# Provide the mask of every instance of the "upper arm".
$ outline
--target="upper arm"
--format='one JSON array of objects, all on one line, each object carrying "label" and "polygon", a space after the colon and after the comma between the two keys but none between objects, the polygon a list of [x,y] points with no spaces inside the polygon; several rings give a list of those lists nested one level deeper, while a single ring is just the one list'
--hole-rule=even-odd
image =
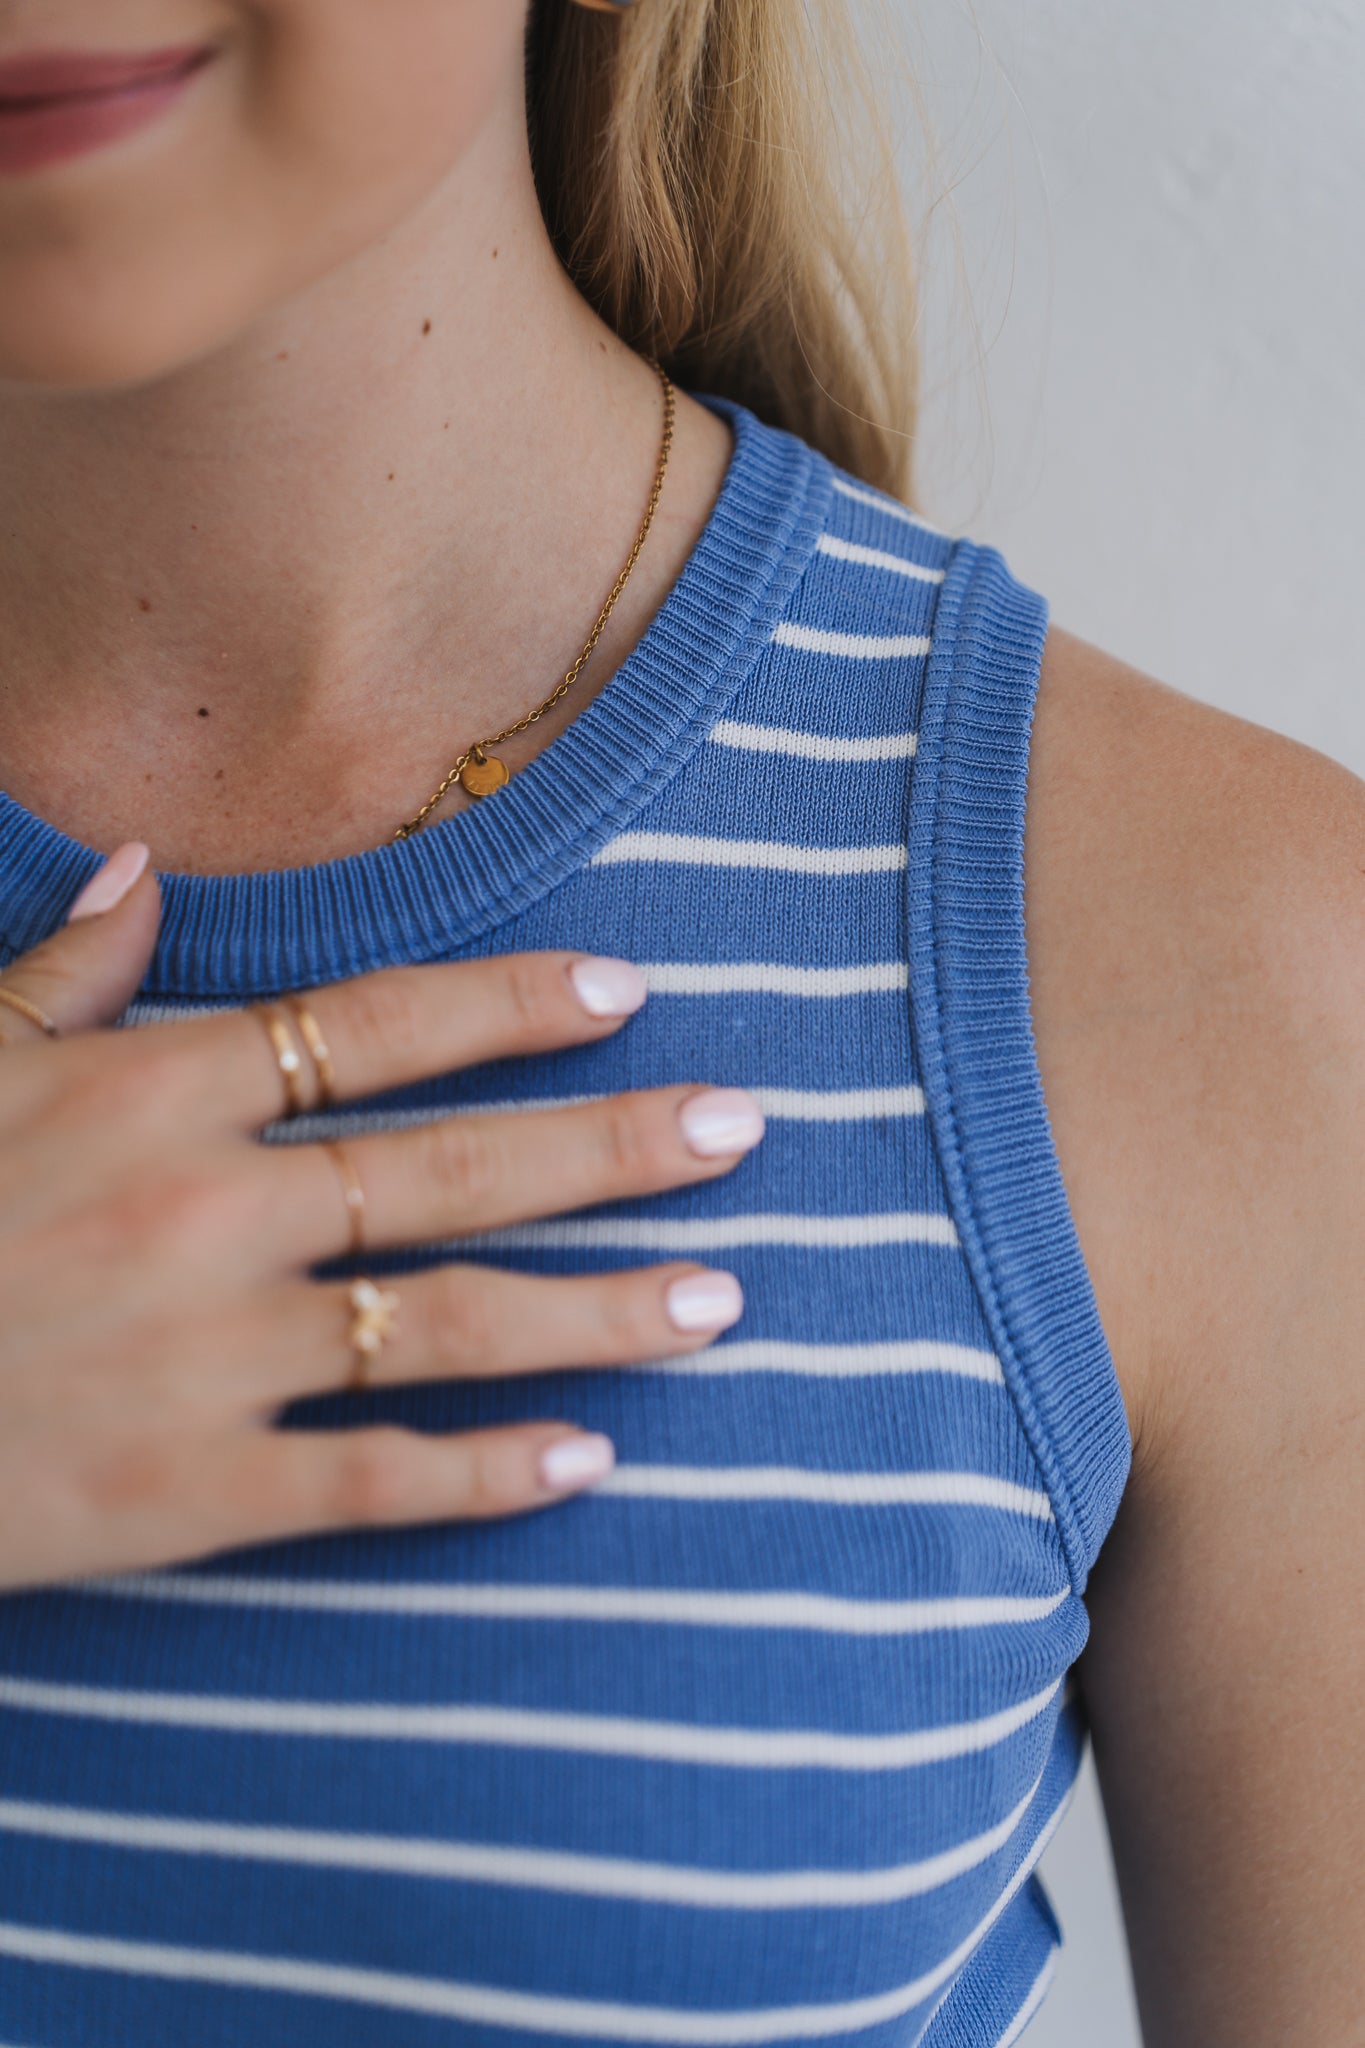
[{"label": "upper arm", "polygon": [[1134,1431],[1133,1476],[1089,1590],[1094,1634],[1082,1670],[1148,2039],[1164,2048],[1248,2048],[1360,2040],[1365,1921],[1359,1847],[1365,1828],[1365,785],[1313,752],[1196,705],[1055,630],[1045,658],[1031,762],[1026,877],[1031,984],[1039,1060],[1061,1165]]}]

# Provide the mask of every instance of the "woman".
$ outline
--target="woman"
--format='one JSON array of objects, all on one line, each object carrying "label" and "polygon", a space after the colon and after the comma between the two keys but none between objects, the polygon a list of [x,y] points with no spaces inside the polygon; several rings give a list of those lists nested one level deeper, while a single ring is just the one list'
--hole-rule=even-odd
[{"label": "woman", "polygon": [[466,2040],[1012,2042],[1041,2002],[1057,1932],[1033,1873],[1093,1727],[1150,2041],[1215,2048],[1358,2038],[1360,1642],[1364,808],[1356,781],[1309,752],[1196,706],[1063,632],[993,551],[939,534],[897,500],[910,405],[905,335],[847,253],[822,168],[803,10],[777,0],[536,1],[8,0],[0,8],[0,939],[0,1360],[0,2034],[12,2042],[433,2044]]}]

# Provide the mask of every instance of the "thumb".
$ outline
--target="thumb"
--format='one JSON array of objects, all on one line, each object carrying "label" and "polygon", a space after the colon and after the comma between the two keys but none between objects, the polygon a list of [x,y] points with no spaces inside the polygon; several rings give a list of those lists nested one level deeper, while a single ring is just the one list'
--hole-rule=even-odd
[{"label": "thumb", "polygon": [[[32,1005],[55,1024],[61,1036],[113,1022],[122,1014],[143,980],[155,944],[160,918],[160,896],[145,844],[133,843],[120,847],[84,887],[71,906],[64,927],[32,951],[18,958],[0,977],[0,990]],[[8,1040],[41,1036],[41,1026],[14,1006],[0,1001],[0,1033]]]}]

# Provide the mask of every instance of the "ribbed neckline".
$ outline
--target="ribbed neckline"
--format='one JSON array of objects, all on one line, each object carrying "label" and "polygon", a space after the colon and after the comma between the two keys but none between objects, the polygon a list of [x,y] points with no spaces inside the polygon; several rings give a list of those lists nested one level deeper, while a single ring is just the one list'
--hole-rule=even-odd
[{"label": "ribbed neckline", "polygon": [[[694,550],[648,629],[605,688],[564,731],[494,799],[433,826],[410,841],[334,861],[267,873],[210,877],[162,875],[164,918],[144,994],[251,997],[316,984],[401,960],[437,958],[469,946],[547,893],[587,861],[687,762],[757,659],[808,560],[830,496],[830,467],[799,440],[765,425],[730,400],[700,398],[733,426],[734,449],[718,498]],[[59,923],[72,896],[99,866],[101,856],[0,793],[0,940],[12,955],[35,944]]]}]

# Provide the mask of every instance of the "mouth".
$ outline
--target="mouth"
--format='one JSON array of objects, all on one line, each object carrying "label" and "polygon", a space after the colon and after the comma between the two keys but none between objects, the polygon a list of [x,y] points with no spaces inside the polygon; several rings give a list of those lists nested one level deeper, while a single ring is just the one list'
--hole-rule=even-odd
[{"label": "mouth", "polygon": [[174,106],[215,54],[214,49],[198,44],[129,55],[58,51],[29,53],[0,61],[0,177],[30,172],[89,153],[149,125]]}]

